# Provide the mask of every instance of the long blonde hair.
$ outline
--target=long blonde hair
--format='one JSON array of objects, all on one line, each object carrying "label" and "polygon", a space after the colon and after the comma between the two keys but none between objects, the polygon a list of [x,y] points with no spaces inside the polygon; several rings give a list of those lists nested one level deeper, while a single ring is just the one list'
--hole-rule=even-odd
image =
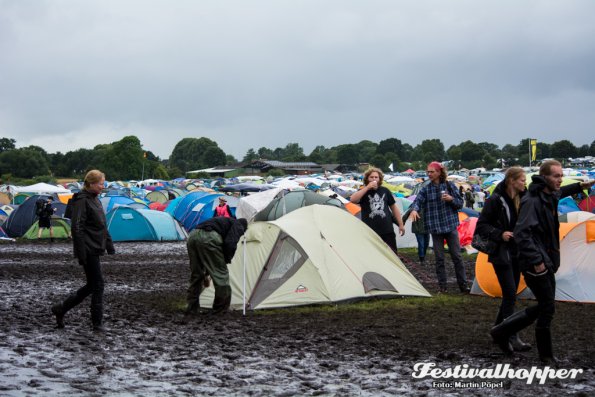
[{"label": "long blonde hair", "polygon": [[[514,166],[507,169],[505,173],[504,183],[507,188],[512,182],[517,180],[524,175],[525,175],[525,171],[520,166]],[[519,193],[513,199],[513,201],[517,214],[519,213],[521,200]]]}]

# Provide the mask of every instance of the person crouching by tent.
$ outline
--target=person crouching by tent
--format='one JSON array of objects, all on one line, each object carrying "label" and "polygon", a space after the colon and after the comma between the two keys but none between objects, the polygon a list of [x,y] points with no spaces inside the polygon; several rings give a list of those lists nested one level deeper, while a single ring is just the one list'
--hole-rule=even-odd
[{"label": "person crouching by tent", "polygon": [[219,203],[214,212],[214,217],[221,217],[232,218],[235,216],[233,216],[230,208],[225,197],[220,195],[219,199]]},{"label": "person crouching by tent", "polygon": [[383,180],[383,174],[381,170],[377,168],[369,168],[364,174],[364,187],[350,196],[350,202],[361,205],[361,219],[372,229],[378,234],[381,238],[396,254],[397,250],[396,235],[393,226],[393,220],[398,226],[400,235],[403,236],[405,231],[401,214],[396,204],[395,198],[389,189],[382,186]]},{"label": "person crouching by tent", "polygon": [[222,217],[215,217],[198,224],[188,237],[187,244],[191,273],[190,278],[190,284],[187,290],[187,301],[186,314],[194,314],[199,312],[199,298],[204,286],[204,282],[207,275],[212,279],[215,291],[212,314],[223,313],[229,309],[231,301],[231,289],[229,281],[229,274],[227,266],[231,261],[235,253],[239,240],[247,229],[247,220]]},{"label": "person crouching by tent", "polygon": [[51,218],[54,213],[57,209],[52,207],[53,197],[49,196],[45,202],[41,203],[38,213],[39,218],[38,223],[38,234],[37,238],[40,239],[42,234],[43,229],[49,229],[50,241],[53,242],[54,233],[53,228],[51,224]]}]

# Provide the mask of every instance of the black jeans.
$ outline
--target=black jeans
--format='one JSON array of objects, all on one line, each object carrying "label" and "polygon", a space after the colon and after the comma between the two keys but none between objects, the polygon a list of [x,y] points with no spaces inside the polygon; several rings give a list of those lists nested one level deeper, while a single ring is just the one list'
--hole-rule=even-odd
[{"label": "black jeans", "polygon": [[103,305],[104,281],[100,264],[99,256],[87,254],[86,261],[83,265],[86,277],[86,284],[67,298],[63,304],[63,309],[64,313],[81,303],[87,296],[91,295],[91,317],[93,325],[99,325],[102,323],[103,315]]},{"label": "black jeans", "polygon": [[502,291],[502,300],[495,323],[496,325],[502,322],[506,318],[513,314],[515,305],[518,286],[520,282],[520,272],[518,262],[514,261],[511,265],[493,265],[494,269]]},{"label": "black jeans", "polygon": [[523,275],[528,286],[537,300],[538,304],[528,309],[537,310],[536,328],[549,328],[554,316],[555,310],[555,294],[556,286],[555,275],[551,270],[547,269],[545,272],[537,274],[533,272],[523,271]]},{"label": "black jeans", "polygon": [[397,254],[397,250],[396,235],[393,231],[392,233],[388,233],[379,235],[384,242],[388,245],[395,254]]}]

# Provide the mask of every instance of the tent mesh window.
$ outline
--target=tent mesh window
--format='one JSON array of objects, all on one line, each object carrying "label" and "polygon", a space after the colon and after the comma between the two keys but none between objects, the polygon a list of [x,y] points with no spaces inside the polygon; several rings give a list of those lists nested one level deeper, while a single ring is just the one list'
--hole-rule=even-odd
[{"label": "tent mesh window", "polygon": [[399,291],[383,276],[378,273],[374,272],[368,272],[364,274],[362,281],[364,288],[365,292],[368,293],[373,290],[378,291],[390,291],[398,293]]},{"label": "tent mesh window", "polygon": [[294,275],[308,258],[307,254],[295,240],[282,231],[279,236],[265,267],[250,299],[250,306],[254,308],[263,301],[286,281]]}]

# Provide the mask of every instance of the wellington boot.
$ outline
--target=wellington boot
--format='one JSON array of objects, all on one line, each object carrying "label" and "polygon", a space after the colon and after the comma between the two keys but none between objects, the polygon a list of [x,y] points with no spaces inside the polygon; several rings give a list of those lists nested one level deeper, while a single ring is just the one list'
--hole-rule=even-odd
[{"label": "wellington boot", "polygon": [[65,327],[64,320],[64,312],[62,303],[56,303],[58,304],[54,304],[51,308],[52,313],[54,314],[56,318],[57,328],[63,328]]},{"label": "wellington boot", "polygon": [[535,321],[535,316],[527,314],[527,310],[521,310],[508,317],[499,324],[493,327],[490,332],[491,336],[505,354],[508,355],[512,354],[514,351],[513,347],[510,342],[510,337],[531,324]]},{"label": "wellington boot", "polygon": [[509,339],[509,341],[514,351],[519,352],[529,351],[532,347],[530,344],[526,343],[523,342],[518,335],[519,334],[513,334]]},{"label": "wellington boot", "polygon": [[550,328],[536,328],[535,331],[536,343],[539,356],[541,362],[545,364],[553,367],[557,367],[559,363],[557,359],[553,354],[553,349]]}]

